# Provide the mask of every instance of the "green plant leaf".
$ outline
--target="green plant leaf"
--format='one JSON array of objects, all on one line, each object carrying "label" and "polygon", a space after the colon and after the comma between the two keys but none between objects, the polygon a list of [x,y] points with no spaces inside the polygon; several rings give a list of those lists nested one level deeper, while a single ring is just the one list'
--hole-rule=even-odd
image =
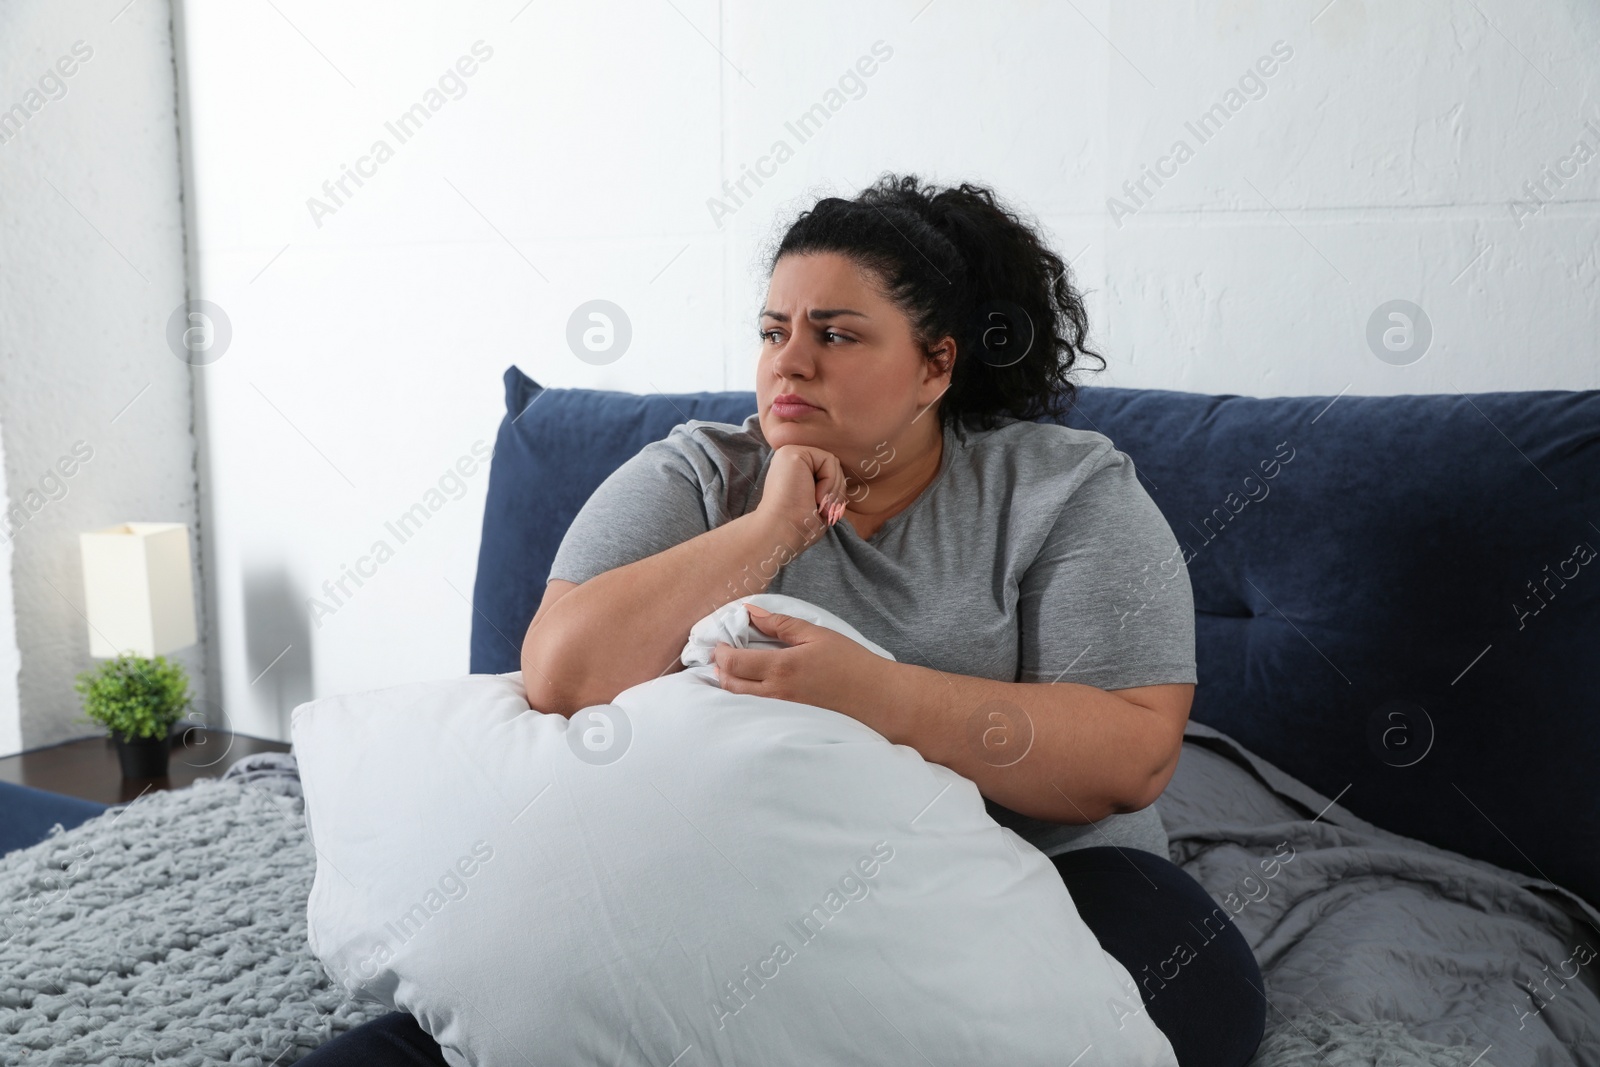
[{"label": "green plant leaf", "polygon": [[152,659],[133,655],[121,655],[103,662],[96,670],[78,674],[73,688],[82,695],[87,720],[102,724],[114,735],[129,741],[141,738],[165,738],[192,705],[187,674],[181,665],[158,655]]}]

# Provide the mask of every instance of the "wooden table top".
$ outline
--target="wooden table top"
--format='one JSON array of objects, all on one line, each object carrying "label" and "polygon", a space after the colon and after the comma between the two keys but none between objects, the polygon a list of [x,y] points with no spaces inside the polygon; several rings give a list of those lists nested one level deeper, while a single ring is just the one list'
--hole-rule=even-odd
[{"label": "wooden table top", "polygon": [[160,778],[123,779],[115,745],[108,735],[75,740],[0,758],[0,780],[108,804],[126,803],[149,789],[177,789],[191,784],[199,778],[219,778],[235,760],[247,755],[266,752],[289,752],[289,744],[196,726],[173,736],[168,775]]}]

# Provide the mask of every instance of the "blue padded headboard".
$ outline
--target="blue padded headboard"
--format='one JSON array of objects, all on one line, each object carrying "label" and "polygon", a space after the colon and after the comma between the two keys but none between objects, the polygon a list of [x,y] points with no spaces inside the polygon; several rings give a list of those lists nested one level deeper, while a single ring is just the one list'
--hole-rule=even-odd
[{"label": "blue padded headboard", "polygon": [[[1561,883],[1600,905],[1600,666],[1600,397],[1600,391],[1358,397],[1253,398],[1089,386],[1064,423],[1103,432],[1130,457],[1187,552],[1197,614],[1198,687],[1191,717],[1226,733],[1288,772],[1384,828]],[[623,461],[688,418],[738,423],[756,408],[753,392],[639,395],[587,390],[544,390],[513,366],[504,374],[507,408],[493,459],[475,592],[471,668],[475,673],[518,670],[520,643],[564,530],[593,489]]]}]

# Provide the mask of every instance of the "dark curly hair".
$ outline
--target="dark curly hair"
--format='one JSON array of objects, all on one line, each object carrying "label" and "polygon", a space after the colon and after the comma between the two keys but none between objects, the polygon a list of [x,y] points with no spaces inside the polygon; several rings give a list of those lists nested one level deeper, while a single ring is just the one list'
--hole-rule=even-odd
[{"label": "dark curly hair", "polygon": [[1037,230],[985,187],[967,183],[942,189],[910,175],[885,174],[853,199],[826,197],[801,214],[789,227],[766,264],[769,276],[782,256],[824,252],[844,254],[877,278],[887,296],[905,313],[924,352],[945,335],[955,338],[957,353],[950,386],[940,399],[940,418],[945,425],[990,429],[1003,415],[1026,420],[1064,415],[1077,394],[1069,373],[1083,355],[1106,363],[1103,357],[1084,346],[1089,324],[1080,293],[1072,285],[1067,264],[1041,240]]}]

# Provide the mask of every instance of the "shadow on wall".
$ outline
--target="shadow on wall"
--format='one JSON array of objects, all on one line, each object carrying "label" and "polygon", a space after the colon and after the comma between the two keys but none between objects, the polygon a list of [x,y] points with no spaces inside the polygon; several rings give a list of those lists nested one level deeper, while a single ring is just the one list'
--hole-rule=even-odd
[{"label": "shadow on wall", "polygon": [[[244,577],[244,612],[250,712],[247,723],[260,724],[243,732],[288,739],[291,709],[312,698],[312,651],[305,593],[297,588],[281,563],[246,566]],[[241,729],[240,716],[234,715],[233,729]]]}]

